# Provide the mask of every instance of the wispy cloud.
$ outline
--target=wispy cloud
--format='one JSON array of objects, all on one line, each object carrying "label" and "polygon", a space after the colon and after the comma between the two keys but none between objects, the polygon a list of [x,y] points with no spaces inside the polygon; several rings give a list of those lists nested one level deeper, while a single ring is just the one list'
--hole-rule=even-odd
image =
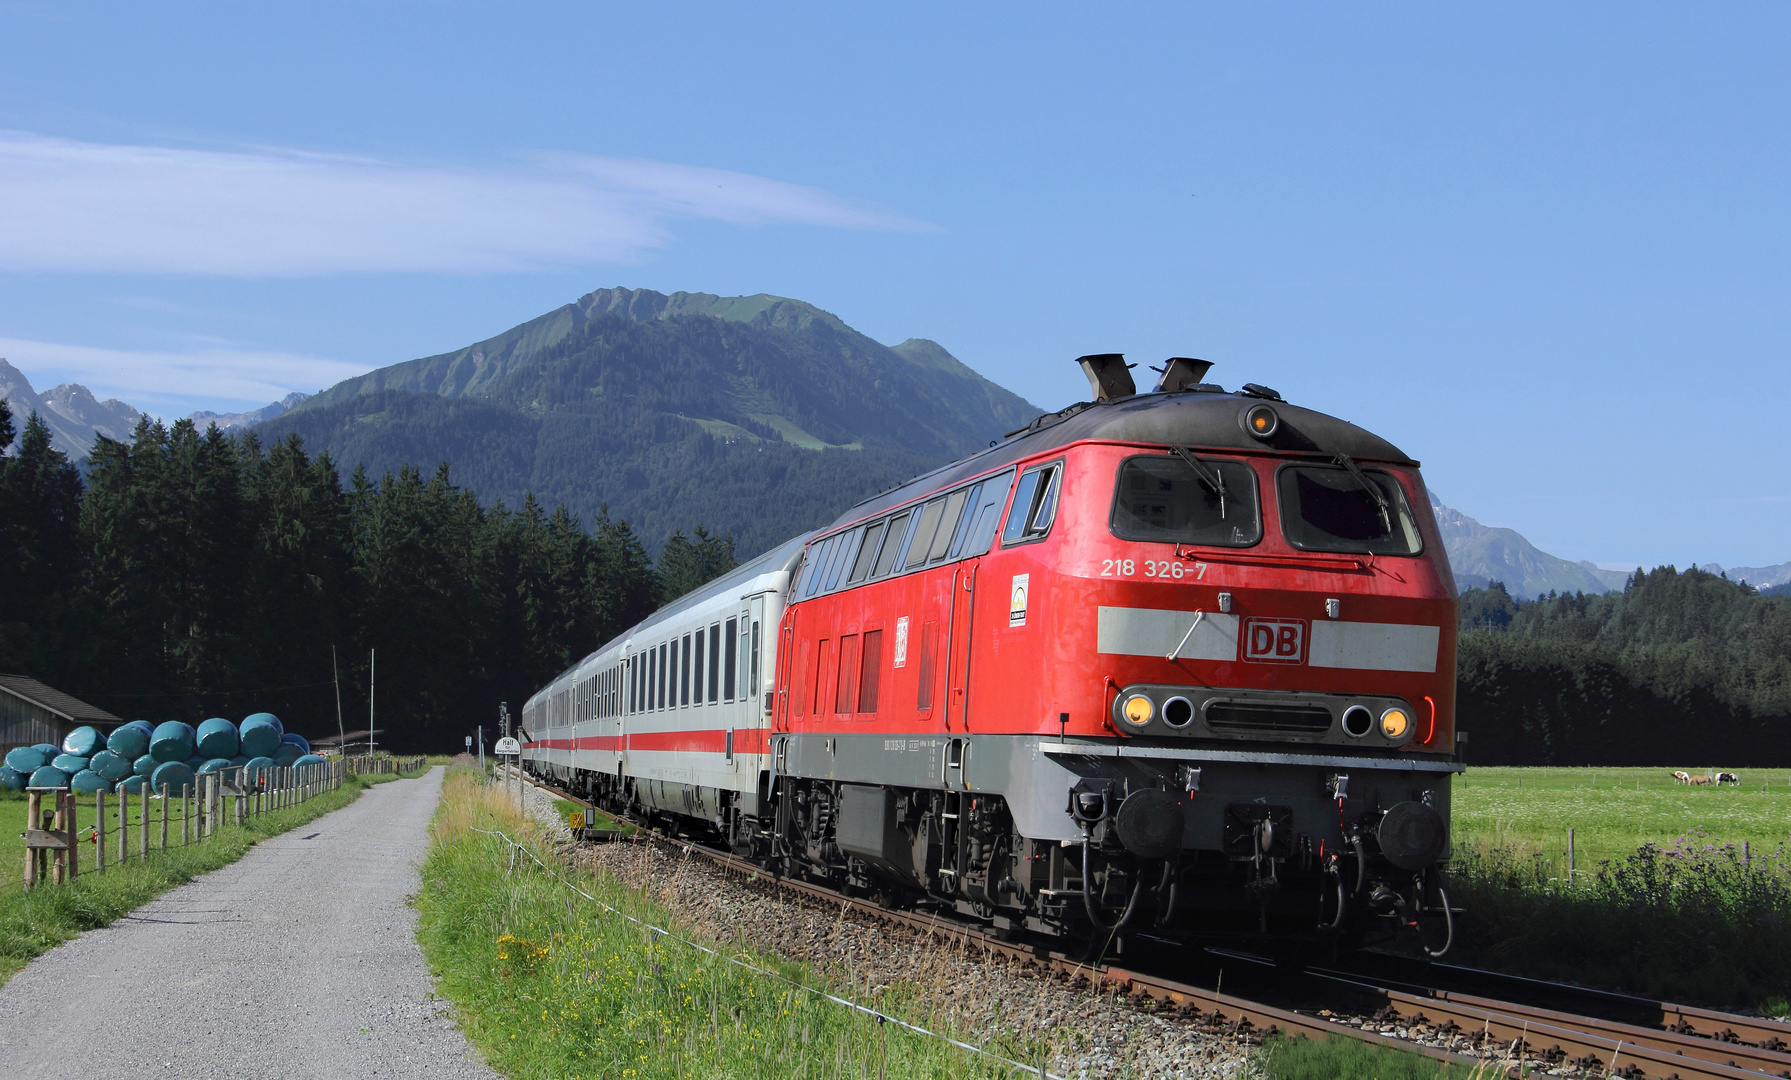
[{"label": "wispy cloud", "polygon": [[259,276],[296,276],[364,272],[496,272],[629,261],[670,241],[668,222],[682,216],[749,225],[783,223],[850,229],[905,230],[931,227],[820,190],[726,170],[568,154],[537,155],[509,170],[433,166],[277,149],[221,151],[87,143],[18,132],[0,132],[0,270]]},{"label": "wispy cloud", "polygon": [[185,352],[119,350],[0,337],[0,354],[27,376],[39,392],[63,381],[84,384],[101,399],[115,397],[154,414],[175,417],[203,408],[258,406],[279,399],[295,389],[310,393],[366,371],[366,365],[336,360],[207,344]]}]

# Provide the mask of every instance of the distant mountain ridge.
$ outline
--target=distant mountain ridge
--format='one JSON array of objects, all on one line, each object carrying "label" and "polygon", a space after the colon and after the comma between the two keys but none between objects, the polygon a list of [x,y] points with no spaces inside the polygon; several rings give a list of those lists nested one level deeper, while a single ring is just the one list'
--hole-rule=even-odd
[{"label": "distant mountain ridge", "polygon": [[740,557],[750,556],[884,488],[984,447],[1043,411],[971,370],[935,342],[913,338],[891,349],[810,303],[768,295],[738,297],[611,288],[598,290],[491,338],[446,353],[397,364],[337,384],[254,428],[267,440],[298,432],[312,450],[329,449],[345,468],[364,461],[375,477],[406,462],[426,468],[447,460],[457,482],[514,508],[529,491],[547,505],[564,504],[588,522],[603,508],[631,523],[654,549],[673,531],[701,525],[736,536]]},{"label": "distant mountain ridge", "polygon": [[194,412],[189,418],[202,430],[213,424],[224,430],[239,427],[245,427],[275,418],[311,396],[300,392],[292,392],[281,400],[255,410],[237,413],[220,413],[209,411]]},{"label": "distant mountain ridge", "polygon": [[1715,563],[1702,564],[1699,569],[1715,574],[1724,574],[1732,580],[1742,581],[1761,589],[1766,589],[1791,584],[1791,561],[1772,566],[1762,567],[1746,567],[1738,566],[1725,568]]},{"label": "distant mountain ridge", "polygon": [[1573,563],[1543,552],[1514,530],[1487,526],[1437,501],[1433,495],[1433,506],[1458,588],[1464,590],[1500,581],[1514,597],[1529,599],[1552,591],[1560,593],[1583,592],[1596,594],[1621,589],[1629,576],[1623,572],[1602,570],[1590,562]]},{"label": "distant mountain ridge", "polygon": [[101,435],[116,439],[127,439],[143,414],[133,406],[115,399],[100,401],[84,386],[77,384],[61,384],[40,395],[33,390],[28,379],[4,358],[0,358],[0,399],[6,400],[14,418],[15,438],[33,411],[39,414],[50,431],[52,444],[75,461],[85,460]]}]

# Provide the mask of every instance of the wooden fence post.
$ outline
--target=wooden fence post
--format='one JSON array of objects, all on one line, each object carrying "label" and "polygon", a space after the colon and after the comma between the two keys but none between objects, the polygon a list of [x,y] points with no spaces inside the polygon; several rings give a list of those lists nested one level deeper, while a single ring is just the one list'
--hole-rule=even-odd
[{"label": "wooden fence post", "polygon": [[95,831],[96,872],[102,872],[106,867],[105,802],[106,790],[102,788],[95,792],[96,806]]},{"label": "wooden fence post", "polygon": [[[40,828],[41,808],[41,794],[33,791],[27,793],[26,827],[28,831]],[[39,849],[27,847],[24,880],[27,888],[35,887],[38,880],[38,863],[40,856]]]},{"label": "wooden fence post", "polygon": [[128,861],[129,854],[128,850],[129,822],[129,789],[119,789],[118,826],[118,861],[121,866]]},{"label": "wooden fence post", "polygon": [[181,790],[182,798],[182,847],[189,846],[192,832],[191,821],[193,805],[192,790],[192,783],[182,784]]},{"label": "wooden fence post", "polygon": [[78,811],[78,803],[76,793],[71,789],[65,793],[66,812],[64,829],[67,843],[66,860],[66,880],[73,881],[79,874]]},{"label": "wooden fence post", "polygon": [[168,844],[168,819],[169,785],[165,782],[161,785],[160,796],[160,850],[166,851]]}]

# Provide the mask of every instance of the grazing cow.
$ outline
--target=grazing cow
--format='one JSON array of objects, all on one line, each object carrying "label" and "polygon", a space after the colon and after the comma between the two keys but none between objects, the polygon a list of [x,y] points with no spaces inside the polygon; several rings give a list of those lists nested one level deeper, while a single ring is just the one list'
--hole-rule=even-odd
[{"label": "grazing cow", "polygon": [[1739,775],[1731,772],[1716,772],[1714,779],[1715,783],[1719,786],[1726,784],[1731,784],[1735,786],[1740,786],[1741,782]]},{"label": "grazing cow", "polygon": [[1685,771],[1681,770],[1679,771],[1674,771],[1672,775],[1676,782],[1682,785],[1689,785],[1692,781],[1690,774]]},{"label": "grazing cow", "polygon": [[1698,786],[1709,784],[1711,781],[1709,776],[1701,774],[1690,776],[1689,782],[1691,785]]}]

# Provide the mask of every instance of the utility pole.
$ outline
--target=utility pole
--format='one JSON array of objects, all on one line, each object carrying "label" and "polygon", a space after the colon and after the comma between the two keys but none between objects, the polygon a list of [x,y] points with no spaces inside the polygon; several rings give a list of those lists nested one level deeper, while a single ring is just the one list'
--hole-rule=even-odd
[{"label": "utility pole", "polygon": [[485,751],[483,739],[483,727],[481,724],[478,728],[478,765],[482,775],[485,769]]},{"label": "utility pole", "polygon": [[335,692],[339,731],[339,750],[346,756],[346,746],[340,689],[339,670],[336,646],[332,642],[332,670]]},{"label": "utility pole", "polygon": [[369,758],[373,755],[375,743],[375,672],[376,650],[370,649],[369,688],[369,730],[368,753]]}]

